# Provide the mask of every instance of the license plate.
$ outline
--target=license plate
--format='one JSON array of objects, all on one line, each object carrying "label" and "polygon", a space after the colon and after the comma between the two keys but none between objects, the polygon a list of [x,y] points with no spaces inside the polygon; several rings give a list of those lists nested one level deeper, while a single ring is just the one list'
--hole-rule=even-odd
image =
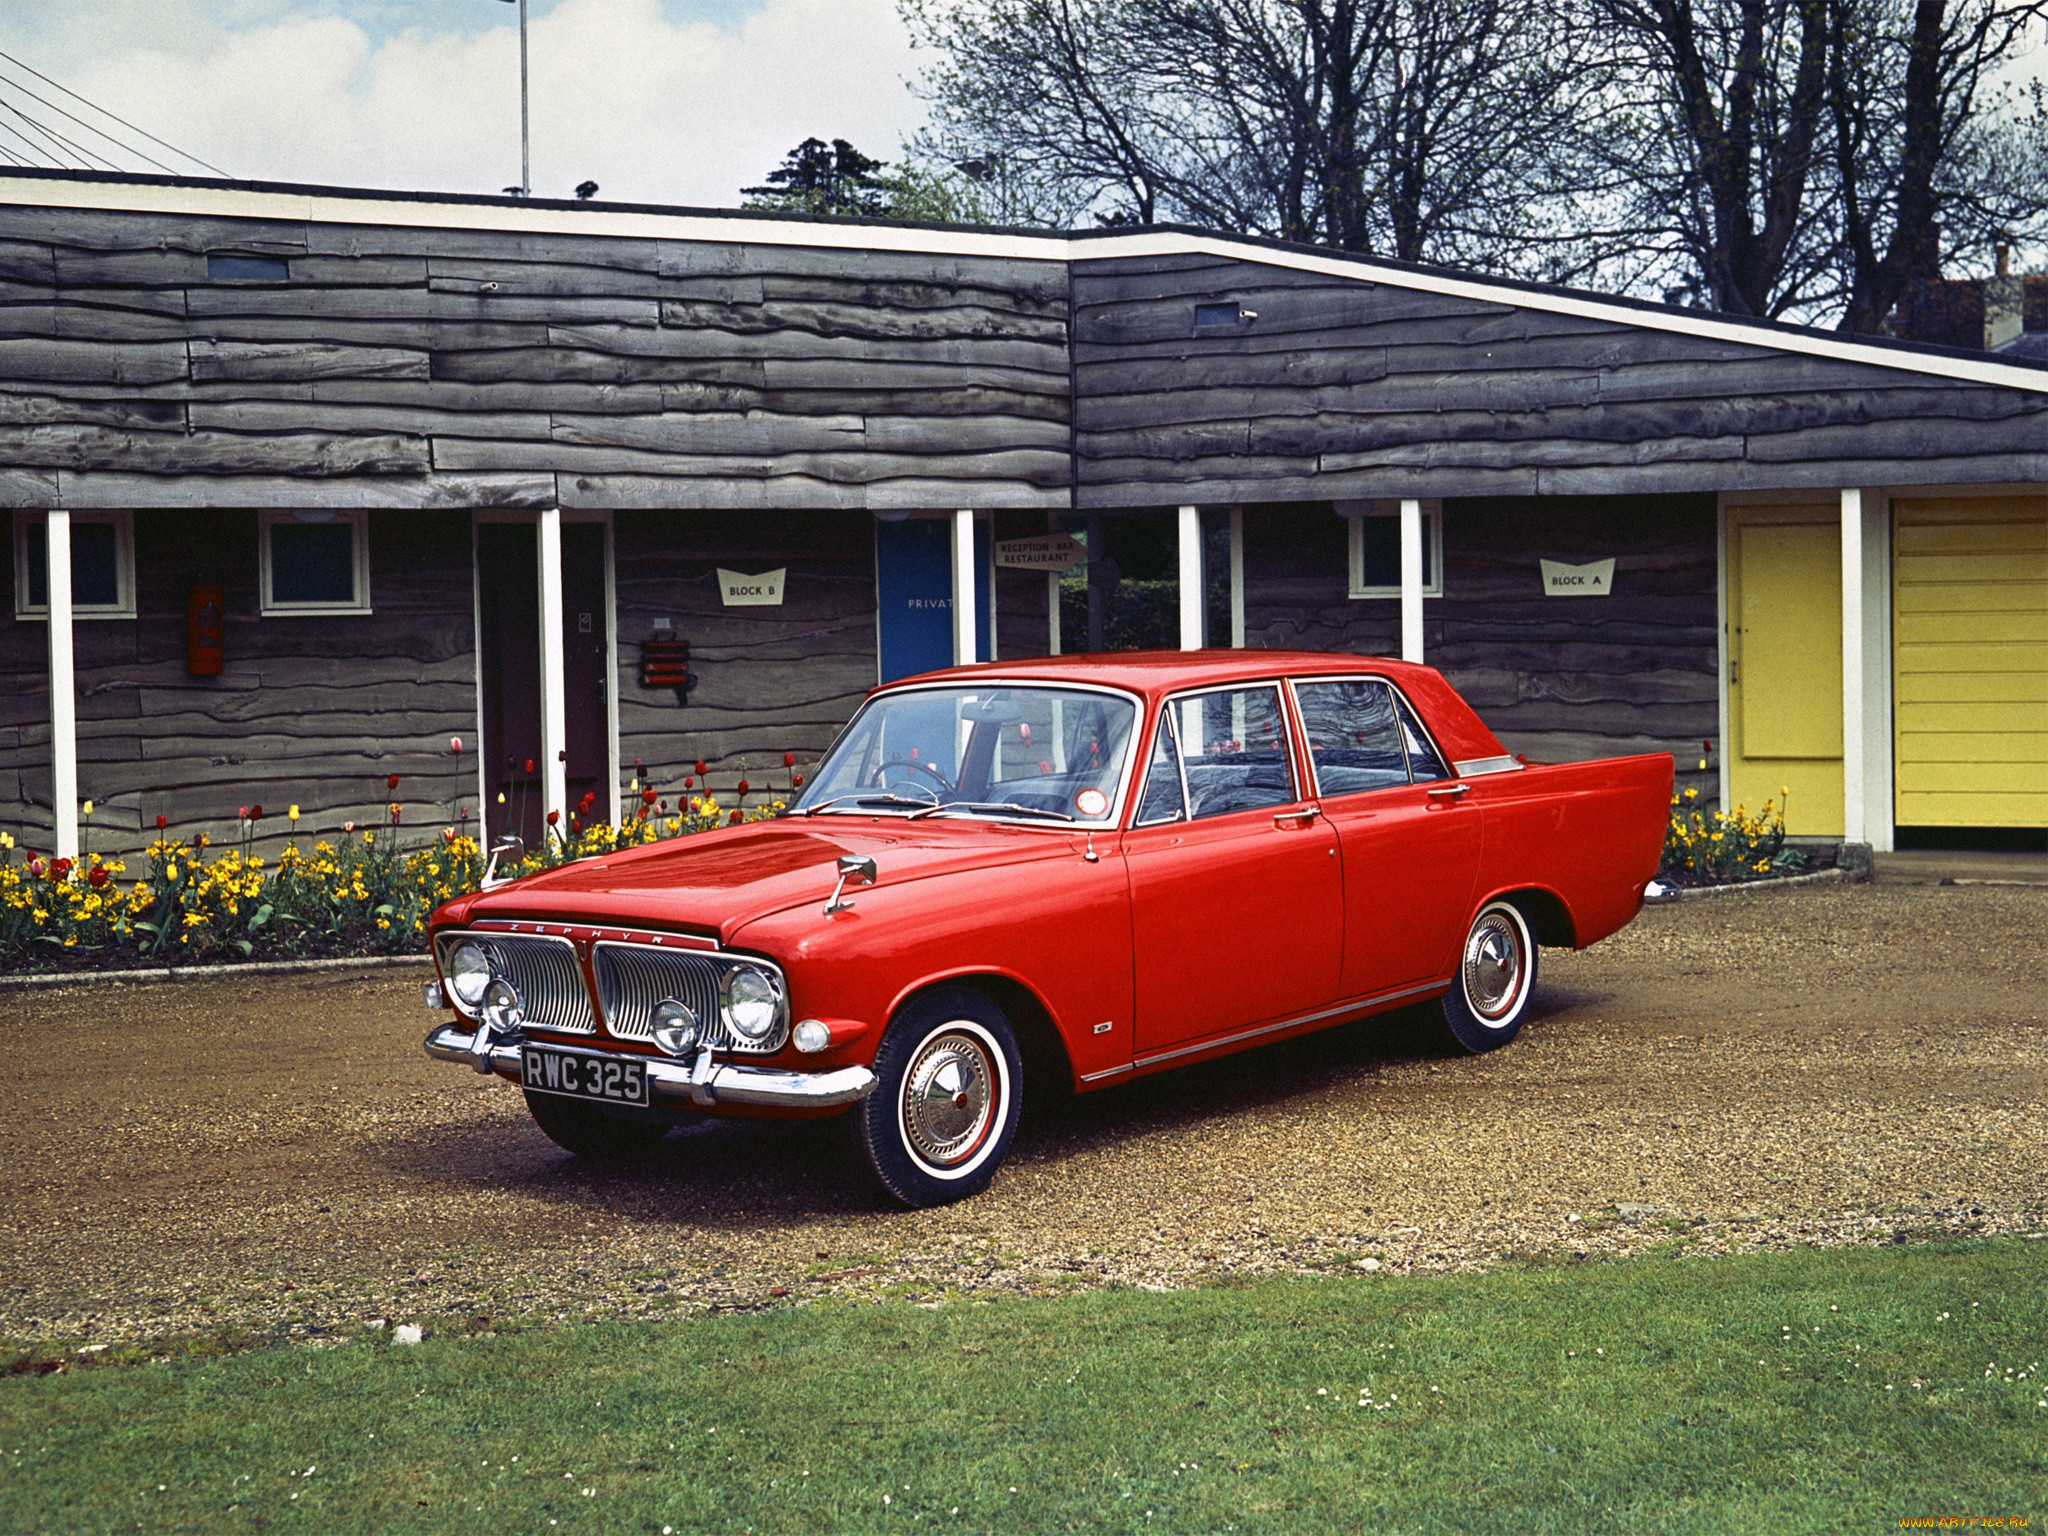
[{"label": "license plate", "polygon": [[527,1090],[644,1107],[649,1104],[644,1064],[637,1058],[567,1052],[529,1045],[522,1052],[522,1082]]}]

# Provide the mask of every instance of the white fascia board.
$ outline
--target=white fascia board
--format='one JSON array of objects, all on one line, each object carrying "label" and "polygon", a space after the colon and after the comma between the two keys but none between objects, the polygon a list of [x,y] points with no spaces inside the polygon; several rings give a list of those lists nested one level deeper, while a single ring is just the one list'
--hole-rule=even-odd
[{"label": "white fascia board", "polygon": [[2048,371],[1974,357],[1948,357],[1763,322],[1734,322],[1707,312],[1618,303],[1593,294],[1525,288],[1447,273],[1179,229],[1085,235],[739,216],[725,212],[537,205],[507,201],[439,201],[424,197],[349,196],[316,189],[6,176],[0,171],[0,204],[329,223],[790,246],[1061,262],[1197,254],[1732,343],[1764,350],[1807,355],[1944,379],[2048,393]]}]

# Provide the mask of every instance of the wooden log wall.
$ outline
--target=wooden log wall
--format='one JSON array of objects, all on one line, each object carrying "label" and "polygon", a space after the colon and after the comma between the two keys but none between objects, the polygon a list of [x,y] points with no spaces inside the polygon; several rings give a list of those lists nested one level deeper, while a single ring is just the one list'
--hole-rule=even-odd
[{"label": "wooden log wall", "polygon": [[[1714,496],[1453,499],[1444,505],[1444,595],[1424,602],[1425,660],[1442,670],[1509,749],[1539,760],[1568,761],[1646,751],[1672,751],[1681,782],[1713,795],[1716,776],[1697,770],[1703,743],[1718,737],[1718,667]],[[1399,655],[1399,602],[1393,598],[1349,599],[1346,524],[1327,502],[1248,505],[1244,517],[1247,645]],[[1540,559],[1580,564],[1611,557],[1617,560],[1612,596],[1563,600],[1542,594]]]},{"label": "wooden log wall", "polygon": [[[311,825],[378,819],[386,757],[425,795],[434,741],[476,736],[469,509],[618,508],[623,641],[652,604],[698,618],[716,563],[791,565],[791,607],[703,614],[704,691],[681,713],[637,697],[637,645],[620,646],[623,758],[667,762],[820,748],[874,677],[871,507],[1064,507],[1068,501],[1069,391],[1064,263],[714,242],[541,235],[0,205],[0,507],[136,509],[139,620],[78,623],[82,796],[97,799],[99,837],[131,845],[158,812],[222,839],[237,805],[299,802]],[[373,519],[373,618],[257,620],[255,514],[248,508],[329,506],[405,510]],[[50,839],[44,626],[1,618],[0,776],[10,791],[0,822],[31,843]],[[207,685],[183,676],[184,589],[201,568],[231,594],[228,671]],[[216,278],[208,265],[219,254],[283,260],[282,282]],[[839,518],[760,519],[729,513],[835,508]],[[472,799],[467,782],[436,765],[435,795]],[[694,508],[722,515],[686,525],[671,514]]]},{"label": "wooden log wall", "polygon": [[[1076,261],[1073,266],[1077,502],[1083,506],[1140,505],[1167,500],[1162,486],[1201,502],[1357,497],[1558,496],[2048,479],[2048,369],[2037,391],[1965,383],[1772,348],[1766,333],[1749,345],[1210,256]],[[1195,305],[1225,302],[1257,314],[1237,325],[1196,326]]]},{"label": "wooden log wall", "polygon": [[[136,620],[86,619],[75,622],[80,796],[96,803],[85,834],[102,851],[134,850],[155,835],[154,818],[163,814],[177,837],[204,831],[218,846],[238,839],[237,808],[261,804],[258,843],[273,852],[288,831],[287,809],[299,805],[301,838],[337,834],[346,820],[365,828],[384,826],[388,803],[401,804],[403,825],[420,832],[475,806],[475,665],[468,514],[373,512],[370,517],[371,613],[338,617],[258,617],[256,512],[197,508],[135,514]],[[0,824],[29,847],[51,847],[47,627],[10,618],[0,622]],[[192,677],[186,667],[186,597],[195,582],[220,585],[225,603],[224,666],[218,677]],[[451,736],[465,740],[461,759],[448,750]]]}]

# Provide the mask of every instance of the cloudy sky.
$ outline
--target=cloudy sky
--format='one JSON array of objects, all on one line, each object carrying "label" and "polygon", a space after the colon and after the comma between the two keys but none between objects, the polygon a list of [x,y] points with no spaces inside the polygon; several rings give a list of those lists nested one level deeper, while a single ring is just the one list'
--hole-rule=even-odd
[{"label": "cloudy sky", "polygon": [[[519,180],[517,8],[504,0],[5,0],[0,6],[0,51],[237,177],[413,189],[496,192]],[[923,116],[906,85],[916,63],[892,0],[529,0],[534,194],[566,198],[583,179],[599,181],[605,199],[731,207],[803,137],[846,138],[877,158],[892,159]],[[0,95],[62,128],[64,122],[1,83]],[[46,88],[0,60],[0,74],[50,97]],[[0,134],[0,159],[19,156],[20,144]],[[0,109],[0,127],[21,125]]]}]

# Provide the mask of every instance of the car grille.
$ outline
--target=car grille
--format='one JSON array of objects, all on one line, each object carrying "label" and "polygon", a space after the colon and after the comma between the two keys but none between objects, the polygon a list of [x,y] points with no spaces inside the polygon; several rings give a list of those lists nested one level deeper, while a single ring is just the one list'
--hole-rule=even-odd
[{"label": "car grille", "polygon": [[486,952],[494,972],[510,983],[520,996],[526,1022],[537,1027],[559,1031],[589,1033],[596,1027],[574,946],[566,939],[510,936],[470,932],[456,937],[477,944]]},{"label": "car grille", "polygon": [[720,983],[731,962],[722,956],[683,952],[633,944],[602,942],[593,946],[593,966],[607,1029],[621,1039],[650,1040],[652,1011],[660,1001],[671,999],[685,1003],[697,1015],[704,1041],[718,1048],[739,1051],[773,1049],[779,1042],[772,1039],[759,1047],[731,1034],[724,1026],[719,997]]}]

